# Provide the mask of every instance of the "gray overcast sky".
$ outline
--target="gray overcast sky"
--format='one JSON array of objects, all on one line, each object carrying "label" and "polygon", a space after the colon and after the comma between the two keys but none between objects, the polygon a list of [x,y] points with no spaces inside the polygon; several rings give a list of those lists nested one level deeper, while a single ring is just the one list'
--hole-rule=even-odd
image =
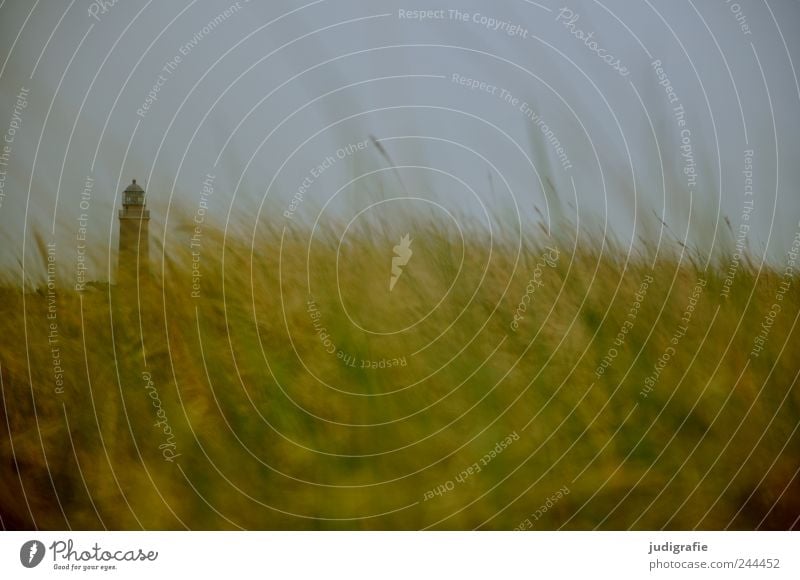
[{"label": "gray overcast sky", "polygon": [[[555,219],[559,208],[596,230],[607,226],[627,246],[633,232],[656,236],[652,211],[663,214],[673,231],[708,249],[723,215],[737,228],[745,206],[745,151],[753,150],[753,211],[748,243],[760,253],[768,240],[771,258],[781,261],[800,221],[800,114],[796,69],[800,68],[800,4],[793,0],[727,2],[704,0],[530,2],[526,0],[399,3],[392,1],[245,2],[217,1],[169,2],[121,0],[103,9],[86,0],[70,2],[5,0],[0,7],[0,129],[8,145],[0,209],[0,264],[16,264],[22,255],[23,232],[58,241],[67,257],[73,252],[86,177],[93,179],[87,236],[93,246],[114,248],[119,191],[134,178],[146,186],[153,215],[152,235],[181,236],[165,218],[196,211],[205,175],[215,175],[209,218],[222,225],[231,209],[234,219],[250,227],[263,198],[269,199],[259,220],[282,225],[293,194],[329,155],[337,160],[313,180],[292,221],[313,221],[324,204],[354,177],[360,180],[337,194],[325,212],[350,217],[379,196],[417,195],[483,220],[482,204],[498,215],[519,208],[527,228],[537,206]],[[388,166],[373,146],[336,158],[338,149],[377,136],[397,165],[427,167],[390,173],[365,174]],[[454,75],[488,84],[473,90],[454,81]],[[556,191],[546,199],[540,181],[547,178]],[[412,10],[433,10],[423,22],[415,18]],[[684,171],[692,162],[698,176],[693,184]],[[691,157],[682,157],[682,135],[691,147]],[[156,100],[145,110],[148,93],[157,89]],[[655,62],[660,59],[665,77],[659,78]],[[682,127],[675,106],[686,110]],[[468,13],[462,21],[450,8]]]}]

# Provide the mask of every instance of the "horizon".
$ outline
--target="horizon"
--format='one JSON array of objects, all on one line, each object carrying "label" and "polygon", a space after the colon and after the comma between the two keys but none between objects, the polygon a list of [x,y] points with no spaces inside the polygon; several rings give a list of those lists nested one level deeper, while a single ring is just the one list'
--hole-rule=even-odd
[{"label": "horizon", "polygon": [[[94,16],[78,9],[66,12],[53,38],[77,49],[64,55],[30,46],[38,28],[53,23],[57,7],[39,6],[3,65],[0,98],[16,127],[0,198],[1,266],[16,273],[37,233],[58,244],[61,261],[75,261],[76,219],[88,214],[87,239],[110,252],[117,246],[120,193],[133,177],[145,186],[153,216],[151,234],[159,244],[181,235],[167,221],[171,214],[197,212],[204,178],[213,173],[215,195],[208,200],[208,219],[225,226],[230,216],[246,229],[278,221],[314,168],[343,148],[366,142],[366,147],[332,162],[311,185],[290,222],[310,225],[324,206],[334,220],[366,201],[408,195],[427,197],[479,221],[510,215],[530,231],[542,215],[549,230],[563,217],[590,230],[601,228],[628,247],[674,238],[707,254],[729,251],[727,218],[736,239],[745,211],[745,191],[752,193],[745,249],[757,263],[781,264],[800,222],[800,167],[791,161],[800,155],[800,118],[793,114],[800,100],[793,60],[800,55],[796,38],[762,34],[780,20],[800,20],[798,4],[778,2],[768,13],[747,2],[736,17],[726,3],[701,7],[703,19],[670,11],[665,22],[659,8],[612,3],[601,9],[587,1],[559,9],[522,3],[488,10],[479,2],[445,3],[433,18],[400,17],[394,2],[381,0],[366,15],[344,3],[334,9],[323,1],[287,10],[244,2],[205,6],[148,6],[148,15],[167,24],[140,55],[135,48],[146,25],[135,3],[118,3]],[[625,77],[586,48],[593,42],[625,62]],[[11,31],[28,15],[24,5],[8,6],[2,26]],[[699,42],[709,43],[710,55],[699,61],[680,54]],[[615,35],[620,13],[634,35]],[[680,139],[687,127],[690,131],[688,167]],[[105,258],[91,264],[97,278],[108,270]],[[310,26],[312,31],[286,43],[282,37]],[[475,156],[488,145],[496,151],[491,159]],[[553,23],[533,28],[532,15]],[[331,202],[331,196],[355,177],[356,181]],[[334,57],[325,56],[326,45],[338,47]],[[696,42],[691,29],[706,33]],[[678,120],[673,107],[685,110]]]}]

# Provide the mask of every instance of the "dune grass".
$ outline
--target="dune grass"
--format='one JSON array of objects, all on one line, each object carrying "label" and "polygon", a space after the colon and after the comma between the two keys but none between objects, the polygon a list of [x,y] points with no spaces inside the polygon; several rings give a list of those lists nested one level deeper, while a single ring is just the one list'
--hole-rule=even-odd
[{"label": "dune grass", "polygon": [[[56,282],[54,318],[47,318],[52,299],[44,282],[24,292],[9,278],[2,289],[1,354],[3,435],[0,439],[0,515],[5,528],[216,529],[594,529],[785,529],[798,526],[800,487],[798,480],[798,277],[784,278],[782,270],[746,260],[739,265],[729,298],[722,296],[730,255],[706,265],[699,256],[648,249],[629,257],[623,249],[596,239],[489,237],[478,229],[459,230],[427,218],[361,225],[329,224],[318,230],[264,226],[251,235],[205,227],[194,263],[188,228],[176,228],[163,260],[152,260],[153,277],[138,287],[126,282],[76,293],[67,279]],[[410,231],[414,254],[390,293],[392,247]],[[790,284],[758,357],[750,354],[766,316],[785,281]],[[55,360],[63,373],[63,388],[56,388]]]}]

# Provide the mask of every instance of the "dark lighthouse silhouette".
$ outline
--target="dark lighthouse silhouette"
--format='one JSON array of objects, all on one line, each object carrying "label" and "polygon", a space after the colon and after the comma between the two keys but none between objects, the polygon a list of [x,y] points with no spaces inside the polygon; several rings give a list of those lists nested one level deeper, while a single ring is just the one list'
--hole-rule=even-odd
[{"label": "dark lighthouse silhouette", "polygon": [[145,204],[145,190],[133,179],[132,183],[123,191],[123,208],[119,212],[120,227],[117,278],[117,284],[129,286],[134,285],[137,280],[144,281],[149,277],[149,233],[148,226],[150,218],[150,213]]}]

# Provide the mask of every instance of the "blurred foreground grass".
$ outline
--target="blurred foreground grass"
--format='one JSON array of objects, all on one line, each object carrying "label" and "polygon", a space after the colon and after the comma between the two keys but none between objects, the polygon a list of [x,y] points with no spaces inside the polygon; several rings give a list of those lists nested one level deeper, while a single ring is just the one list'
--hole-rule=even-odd
[{"label": "blurred foreground grass", "polygon": [[[44,281],[24,293],[9,281],[0,291],[3,307],[0,337],[3,432],[0,442],[0,514],[4,528],[223,529],[464,529],[797,528],[800,515],[798,353],[799,277],[746,260],[739,264],[729,298],[722,297],[730,256],[705,267],[700,257],[649,253],[627,258],[623,250],[594,240],[508,243],[474,231],[451,231],[424,219],[402,224],[318,231],[263,229],[251,237],[204,229],[201,252],[193,259],[188,230],[177,236],[165,262],[153,262],[154,279],[140,288],[123,283],[76,294],[69,279],[59,281],[54,303]],[[410,231],[414,253],[392,293],[388,286],[393,246]],[[758,356],[751,354],[772,304],[781,303]]]}]

